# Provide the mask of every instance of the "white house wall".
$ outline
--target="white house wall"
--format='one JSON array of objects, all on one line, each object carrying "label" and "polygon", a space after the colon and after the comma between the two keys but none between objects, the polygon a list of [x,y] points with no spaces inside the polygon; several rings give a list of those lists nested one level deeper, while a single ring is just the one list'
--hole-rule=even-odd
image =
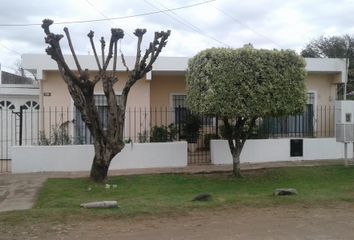
[{"label": "white house wall", "polygon": [[[258,163],[267,162],[288,161],[311,160],[319,160],[340,159],[344,159],[344,144],[337,142],[335,138],[312,138],[310,139],[303,139],[303,157],[290,157],[290,139],[265,139],[247,140],[240,156],[241,163]],[[210,149],[211,147],[211,162],[214,164],[232,164],[232,158],[227,141],[225,140],[211,140]],[[353,158],[353,144],[348,144],[348,157]]]},{"label": "white house wall", "polygon": [[[65,146],[18,146],[12,147],[12,172],[15,173],[41,172],[62,171],[89,171],[91,166],[94,155],[94,149],[92,145],[69,145]],[[127,144],[121,153],[118,154],[111,162],[110,170],[125,169],[153,168],[174,167],[183,167],[187,166],[187,142],[174,142],[172,143],[143,143]]]},{"label": "white house wall", "polygon": [[[94,150],[92,145],[69,145],[67,146],[16,146],[12,147],[12,172],[17,173],[40,172],[63,171],[89,171],[94,154]],[[306,160],[323,160],[344,159],[344,145],[338,142],[333,138],[325,138],[321,139],[304,139],[303,152],[303,157],[290,157],[290,139],[247,140],[241,155],[241,163],[253,163]],[[111,164],[110,170],[125,169],[153,168],[174,167],[183,167],[187,166],[187,142],[174,142],[172,143],[136,143],[132,145],[127,144],[123,151],[114,158]],[[211,158],[212,164],[232,164],[232,159],[226,140],[211,140]],[[348,149],[348,157],[353,158],[353,148],[351,143]]]}]

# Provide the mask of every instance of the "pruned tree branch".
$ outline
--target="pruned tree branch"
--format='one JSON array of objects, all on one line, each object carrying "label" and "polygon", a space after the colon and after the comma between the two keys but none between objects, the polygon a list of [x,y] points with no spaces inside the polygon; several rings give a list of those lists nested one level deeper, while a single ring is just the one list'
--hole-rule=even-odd
[{"label": "pruned tree branch", "polygon": [[[143,29],[138,29],[133,33],[138,37],[137,54],[135,63],[135,67],[130,73],[129,78],[124,87],[122,93],[124,106],[126,103],[127,97],[131,87],[135,84],[135,82],[144,77],[144,75],[152,69],[152,65],[156,60],[163,48],[167,44],[167,40],[170,35],[170,30],[167,31],[155,32],[154,39],[150,44],[148,50],[147,48],[144,55],[141,60],[140,50],[139,50],[143,36],[147,31]],[[146,62],[150,57],[148,65]]]},{"label": "pruned tree branch", "polygon": [[152,43],[154,51],[152,51],[149,63],[148,64],[146,67],[146,69],[143,74],[144,74],[151,70],[152,69],[152,65],[156,60],[163,48],[166,46],[168,37],[170,36],[170,30],[169,30],[165,32],[163,31],[159,32],[155,32],[155,37],[153,42]]},{"label": "pruned tree branch", "polygon": [[141,45],[143,37],[146,32],[146,29],[136,29],[134,33],[135,37],[136,35],[138,39],[137,46],[137,51],[135,65],[135,69],[138,69],[140,63],[141,55]]},{"label": "pruned tree branch", "polygon": [[94,34],[95,33],[91,30],[87,35],[89,37],[91,45],[95,58],[99,71],[101,72],[102,70],[99,60],[96,50],[95,45],[93,40]]},{"label": "pruned tree branch", "polygon": [[60,43],[59,43],[62,37],[63,39],[63,35],[51,33],[49,28],[53,23],[53,21],[49,19],[44,19],[42,25],[42,29],[43,27],[45,34],[46,32],[45,42],[50,45],[49,46],[46,50],[47,54],[51,56],[52,59],[56,61],[58,65],[62,70],[64,75],[69,77],[71,78],[64,78],[65,82],[71,81],[76,84],[81,86],[83,85],[81,81],[79,79],[70,69],[66,63],[63,55],[61,50]]},{"label": "pruned tree branch", "polygon": [[124,37],[124,31],[122,29],[118,28],[112,28],[111,31],[111,37],[109,46],[109,50],[107,56],[107,57],[103,66],[103,70],[106,70],[112,57],[113,57],[113,47],[116,42]]},{"label": "pruned tree branch", "polygon": [[125,58],[123,53],[121,53],[121,58],[123,66],[125,67],[127,72],[129,72],[130,71],[128,66],[127,66]]},{"label": "pruned tree branch", "polygon": [[101,41],[100,39],[101,45],[101,52],[102,62],[102,66],[104,65],[105,59],[105,42],[104,37],[101,37]]},{"label": "pruned tree branch", "polygon": [[70,50],[72,54],[76,65],[79,73],[81,75],[82,70],[76,55],[72,42],[69,31],[67,27],[64,27],[64,31],[66,35],[70,49]]},{"label": "pruned tree branch", "polygon": [[117,68],[117,40],[114,44],[114,49],[113,64],[113,76],[116,72]]}]

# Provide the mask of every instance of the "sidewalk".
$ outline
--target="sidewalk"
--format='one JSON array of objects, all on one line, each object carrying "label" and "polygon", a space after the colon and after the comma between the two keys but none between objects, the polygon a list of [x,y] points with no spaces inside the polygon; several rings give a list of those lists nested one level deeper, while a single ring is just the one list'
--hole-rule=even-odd
[{"label": "sidewalk", "polygon": [[[50,172],[48,173],[38,173],[16,174],[12,174],[8,173],[4,174],[0,174],[0,212],[15,210],[31,209],[34,203],[38,192],[45,181],[49,178],[73,178],[88,177],[90,172]],[[232,172],[232,165],[195,165],[193,166],[189,166],[182,168],[164,168],[117,170],[109,171],[109,176],[124,175],[147,174],[178,173],[194,174],[201,173],[224,172]],[[305,161],[283,162],[275,162],[252,164],[241,164],[241,169],[245,171],[258,169],[284,167],[329,165],[338,164],[343,164],[343,160],[327,160],[323,161]]]}]

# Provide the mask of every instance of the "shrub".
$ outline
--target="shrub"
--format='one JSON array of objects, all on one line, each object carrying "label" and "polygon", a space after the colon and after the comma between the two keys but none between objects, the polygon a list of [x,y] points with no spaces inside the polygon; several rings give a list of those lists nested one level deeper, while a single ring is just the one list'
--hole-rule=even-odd
[{"label": "shrub", "polygon": [[54,127],[56,126],[52,127],[51,135],[48,138],[46,135],[44,131],[41,131],[39,135],[39,138],[38,145],[68,145],[72,144],[71,138],[69,134],[67,129],[59,126],[60,127]]},{"label": "shrub", "polygon": [[210,148],[210,140],[215,139],[219,139],[219,136],[217,134],[211,133],[207,133],[209,134],[205,134],[204,137],[204,145],[205,149],[209,150]]},{"label": "shrub", "polygon": [[199,137],[199,130],[201,126],[201,121],[199,116],[198,115],[190,114],[187,119],[186,118],[185,124],[183,127],[183,134],[185,137],[188,143],[196,143]]},{"label": "shrub", "polygon": [[176,140],[177,132],[177,130],[173,123],[168,126],[169,127],[163,126],[154,126],[151,130],[150,142],[170,142]]}]

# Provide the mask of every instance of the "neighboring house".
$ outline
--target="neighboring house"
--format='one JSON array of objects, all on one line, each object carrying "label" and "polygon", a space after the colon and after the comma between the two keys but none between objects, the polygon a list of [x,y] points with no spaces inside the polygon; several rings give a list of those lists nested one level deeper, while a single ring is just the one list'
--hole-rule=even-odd
[{"label": "neighboring house", "polygon": [[20,112],[21,107],[29,113],[32,113],[30,117],[28,114],[22,114],[22,126],[29,126],[22,131],[23,138],[29,136],[32,132],[37,132],[38,128],[39,92],[39,88],[37,84],[33,82],[33,80],[29,78],[20,76],[10,73],[4,71],[0,71],[0,159],[6,159],[10,158],[9,146],[19,144]]},{"label": "neighboring house", "polygon": [[[128,98],[125,135],[129,136],[131,132],[143,134],[153,125],[167,125],[176,121],[180,117],[174,110],[179,107],[184,108],[186,94],[185,81],[188,57],[159,57],[153,66],[152,71],[134,85],[131,90]],[[346,72],[345,63],[342,59],[322,59],[306,58],[307,77],[305,83],[308,96],[308,104],[304,117],[300,118],[287,119],[285,123],[277,121],[272,123],[273,128],[284,128],[284,123],[288,132],[298,129],[306,129],[316,136],[313,132],[315,128],[329,127],[329,132],[333,132],[334,120],[329,113],[322,117],[322,107],[334,106],[334,101],[338,99],[337,90],[345,81]],[[74,106],[66,86],[60,75],[56,63],[49,56],[29,54],[23,56],[23,68],[35,72],[40,82],[40,104],[45,110],[62,109],[59,123],[75,123],[71,131],[72,135],[86,135],[79,129],[84,126],[78,114],[74,113]],[[98,71],[94,56],[78,56],[82,67],[90,69],[92,76]],[[95,90],[99,111],[104,114],[106,106],[101,84],[97,84]],[[119,95],[128,75],[120,62],[119,67],[119,82],[115,85],[116,93]],[[47,129],[53,127],[46,123],[51,116],[42,115],[42,128]],[[75,70],[75,65],[72,56],[66,56],[69,67]],[[126,57],[128,67],[133,65],[134,57]],[[315,115],[321,110],[321,117]],[[311,116],[309,119],[305,116]]]},{"label": "neighboring house", "polygon": [[3,71],[0,71],[0,109],[8,109],[16,111],[19,111],[21,105],[27,108],[39,108],[39,85],[30,78],[21,76]]}]

